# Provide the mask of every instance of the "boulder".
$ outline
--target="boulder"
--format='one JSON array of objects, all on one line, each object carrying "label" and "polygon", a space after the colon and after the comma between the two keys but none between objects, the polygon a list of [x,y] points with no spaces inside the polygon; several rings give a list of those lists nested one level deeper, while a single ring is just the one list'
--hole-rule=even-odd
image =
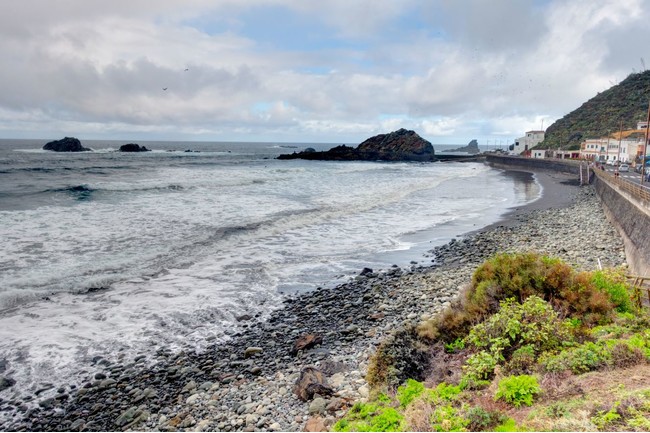
[{"label": "boulder", "polygon": [[366,161],[436,161],[434,149],[430,142],[424,139],[412,130],[402,129],[386,134],[380,134],[367,139],[355,148],[350,146],[340,145],[326,151],[317,152],[312,149],[278,156],[278,159],[336,160],[343,161],[361,160]]},{"label": "boulder", "polygon": [[469,142],[467,146],[462,147],[448,151],[449,152],[465,152],[471,154],[476,154],[480,153],[480,149],[479,149],[477,140],[475,139],[474,139]]},{"label": "boulder", "polygon": [[306,350],[312,348],[317,345],[322,344],[323,341],[322,336],[315,334],[306,334],[300,336],[295,342],[292,349],[291,353],[294,357],[298,352],[302,350]]},{"label": "boulder", "polygon": [[122,145],[119,150],[121,152],[144,152],[151,151],[144,146],[140,146],[139,144],[131,143],[127,143],[129,144]]},{"label": "boulder", "polygon": [[49,142],[43,146],[43,150],[49,150],[57,152],[77,152],[90,151],[91,149],[86,148],[82,146],[80,140],[76,138],[72,137],[66,137],[62,139]]},{"label": "boulder", "polygon": [[305,367],[301,372],[299,377],[295,384],[293,391],[302,401],[308,401],[314,398],[315,393],[321,396],[331,396],[334,392],[332,388],[327,385],[324,375],[321,371],[313,367]]}]

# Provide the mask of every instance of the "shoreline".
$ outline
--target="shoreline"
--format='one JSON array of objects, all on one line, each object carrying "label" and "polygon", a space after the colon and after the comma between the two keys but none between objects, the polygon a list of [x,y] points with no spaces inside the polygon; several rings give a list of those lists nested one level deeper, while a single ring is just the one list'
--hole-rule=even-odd
[{"label": "shoreline", "polygon": [[[591,270],[596,268],[599,258],[604,266],[617,266],[625,262],[623,242],[606,218],[592,187],[577,187],[567,175],[538,171],[533,174],[542,186],[542,196],[533,202],[509,211],[498,222],[460,237],[431,251],[435,264],[370,272],[330,289],[322,289],[288,298],[280,309],[273,312],[265,323],[248,317],[241,317],[242,329],[230,341],[210,347],[201,353],[157,350],[131,364],[110,364],[78,390],[63,385],[55,395],[40,401],[38,408],[29,408],[27,402],[0,401],[0,410],[16,415],[0,427],[7,430],[133,430],[156,431],[186,430],[199,431],[299,431],[309,425],[310,429],[326,428],[356,400],[367,397],[369,390],[364,378],[370,356],[385,337],[405,324],[419,322],[444,308],[469,281],[476,266],[498,251],[534,251],[559,257],[572,265]],[[334,394],[303,402],[291,390],[302,370],[308,365],[320,369]],[[316,335],[323,341],[320,345],[293,353],[294,342],[302,335]]]}]

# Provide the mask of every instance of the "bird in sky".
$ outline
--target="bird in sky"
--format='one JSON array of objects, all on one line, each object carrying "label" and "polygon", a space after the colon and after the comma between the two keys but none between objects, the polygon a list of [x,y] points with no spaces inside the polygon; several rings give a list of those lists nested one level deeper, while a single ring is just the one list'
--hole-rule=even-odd
[{"label": "bird in sky", "polygon": [[189,71],[189,68],[185,68],[184,71]]},{"label": "bird in sky", "polygon": [[163,90],[164,91],[165,91],[169,88],[165,87],[161,89]]}]

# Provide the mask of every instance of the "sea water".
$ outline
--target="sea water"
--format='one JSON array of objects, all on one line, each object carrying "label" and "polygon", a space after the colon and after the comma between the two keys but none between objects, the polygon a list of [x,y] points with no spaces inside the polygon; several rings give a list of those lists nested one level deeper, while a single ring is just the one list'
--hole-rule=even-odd
[{"label": "sea water", "polygon": [[236,329],[237,317],[246,313],[263,318],[281,305],[282,295],[335,286],[358,274],[365,267],[381,269],[431,263],[424,253],[454,237],[497,221],[510,208],[538,198],[540,188],[534,181],[511,176],[480,163],[413,163],[286,161],[274,157],[310,146],[323,151],[335,144],[140,142],[152,152],[126,154],[116,151],[123,142],[84,141],[92,152],[60,153],[40,150],[47,140],[0,140],[0,376],[12,377],[18,384],[2,393],[3,398],[33,392],[46,383],[75,383],[91,372],[91,359],[128,359],[161,348],[201,350],[208,343],[225,339]]}]

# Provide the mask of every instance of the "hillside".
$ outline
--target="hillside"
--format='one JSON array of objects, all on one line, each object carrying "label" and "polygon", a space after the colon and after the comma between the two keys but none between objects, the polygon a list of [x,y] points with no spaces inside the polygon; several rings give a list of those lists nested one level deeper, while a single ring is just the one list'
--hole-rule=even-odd
[{"label": "hillside", "polygon": [[625,80],[592,98],[576,109],[550,125],[546,131],[545,140],[536,147],[541,148],[551,148],[578,149],[581,141],[588,138],[597,138],[619,130],[621,120],[625,129],[635,128],[637,122],[646,120],[647,113],[650,96],[650,70],[639,73],[630,74]]}]

